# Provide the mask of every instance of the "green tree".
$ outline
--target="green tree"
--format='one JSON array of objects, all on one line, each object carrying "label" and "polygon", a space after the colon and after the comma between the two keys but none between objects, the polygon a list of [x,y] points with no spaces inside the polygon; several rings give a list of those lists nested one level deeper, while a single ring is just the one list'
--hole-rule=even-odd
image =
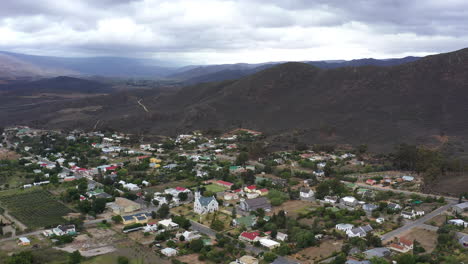
[{"label": "green tree", "polygon": [[186,201],[188,198],[188,194],[184,192],[182,192],[178,194],[178,198],[182,201]]},{"label": "green tree", "polygon": [[217,219],[213,221],[210,226],[211,228],[217,231],[222,231],[224,228],[224,223],[220,220]]},{"label": "green tree", "polygon": [[200,239],[195,239],[197,240],[192,240],[189,245],[189,247],[192,251],[197,252],[199,252],[203,249],[204,245],[202,240]]},{"label": "green tree", "polygon": [[268,262],[269,263],[273,262],[277,257],[278,256],[274,253],[270,252],[265,252],[263,256],[264,260]]},{"label": "green tree", "polygon": [[160,218],[166,218],[170,213],[170,209],[168,205],[166,204],[162,204],[157,213]]},{"label": "green tree", "polygon": [[416,264],[416,257],[410,254],[402,254],[396,258],[398,264]]},{"label": "green tree", "polygon": [[120,264],[129,264],[130,262],[128,258],[124,256],[119,256],[117,259],[117,263]]},{"label": "green tree", "polygon": [[240,152],[236,159],[235,163],[238,165],[243,166],[245,166],[246,162],[247,162],[249,157],[248,158],[248,153],[246,152]]},{"label": "green tree", "polygon": [[77,250],[69,254],[69,259],[68,263],[71,264],[77,264],[81,263],[81,262],[83,258],[79,251]]}]

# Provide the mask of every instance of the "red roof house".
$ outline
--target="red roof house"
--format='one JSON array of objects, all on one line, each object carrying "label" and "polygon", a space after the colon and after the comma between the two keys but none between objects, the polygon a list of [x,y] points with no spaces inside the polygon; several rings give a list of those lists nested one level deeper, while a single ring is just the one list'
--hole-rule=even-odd
[{"label": "red roof house", "polygon": [[258,231],[248,232],[245,231],[240,234],[239,239],[244,240],[249,242],[253,242],[257,241],[260,237],[260,233]]},{"label": "red roof house", "polygon": [[219,180],[215,182],[218,186],[219,185],[230,188],[233,184],[233,183],[221,180]]}]

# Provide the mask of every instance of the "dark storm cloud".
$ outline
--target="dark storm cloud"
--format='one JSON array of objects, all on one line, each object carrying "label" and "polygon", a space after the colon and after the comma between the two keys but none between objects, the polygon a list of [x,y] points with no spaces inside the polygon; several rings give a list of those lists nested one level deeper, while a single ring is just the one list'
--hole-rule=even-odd
[{"label": "dark storm cloud", "polygon": [[97,55],[162,56],[170,59],[200,61],[214,63],[244,61],[328,59],[346,59],[364,57],[391,57],[428,54],[462,48],[468,43],[468,2],[456,0],[437,1],[379,0],[289,0],[196,0],[79,0],[73,1],[51,0],[32,1],[26,0],[3,0],[0,10],[0,50],[29,51],[39,54],[93,56]]}]

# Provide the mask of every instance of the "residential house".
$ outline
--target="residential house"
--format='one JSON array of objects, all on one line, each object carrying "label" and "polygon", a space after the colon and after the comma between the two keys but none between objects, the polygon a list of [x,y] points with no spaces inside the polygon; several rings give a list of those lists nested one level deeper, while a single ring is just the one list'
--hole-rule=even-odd
[{"label": "residential house", "polygon": [[247,200],[248,199],[254,199],[260,196],[259,193],[255,192],[250,192],[246,193]]},{"label": "residential house", "polygon": [[18,245],[25,246],[29,246],[31,242],[28,238],[24,237],[20,237],[19,240]]},{"label": "residential house", "polygon": [[364,237],[368,234],[367,233],[372,231],[374,229],[369,225],[364,225],[366,226],[357,227],[347,231],[346,233],[348,236],[349,237]]},{"label": "residential house", "polygon": [[350,196],[346,196],[346,197],[341,198],[340,203],[341,203],[347,206],[353,207],[357,205],[358,204],[358,200],[354,197]]},{"label": "residential house", "polygon": [[350,258],[344,263],[347,264],[370,264],[372,263],[368,260],[358,260],[351,258]]},{"label": "residential house", "polygon": [[372,212],[378,208],[378,206],[374,204],[370,203],[368,204],[364,204],[362,208],[363,208],[364,211],[368,212]]},{"label": "residential house", "polygon": [[314,199],[314,192],[309,188],[304,187],[300,188],[300,199],[303,200],[310,201]]},{"label": "residential house", "polygon": [[244,231],[239,236],[239,240],[241,240],[249,242],[255,242],[259,240],[260,238],[260,233],[258,231],[254,231],[250,232]]},{"label": "residential house", "polygon": [[414,177],[412,176],[403,176],[400,178],[404,181],[411,182],[414,180]]},{"label": "residential house", "polygon": [[227,201],[231,200],[235,200],[239,199],[239,197],[238,193],[232,192],[225,192],[223,198],[225,198],[223,199]]},{"label": "residential house", "polygon": [[401,210],[402,208],[399,204],[395,203],[390,203],[387,205],[388,209],[395,211]]},{"label": "residential house", "polygon": [[273,240],[266,238],[261,238],[259,241],[261,245],[271,250],[272,249],[273,249],[280,246],[280,243],[277,242]]},{"label": "residential house", "polygon": [[277,232],[276,239],[280,241],[284,241],[283,242],[287,240],[288,239],[288,235],[284,233],[280,232]]},{"label": "residential house", "polygon": [[194,212],[200,214],[204,214],[213,212],[218,210],[219,205],[217,201],[214,196],[209,197],[205,197],[201,196],[199,192],[196,192],[195,195],[194,208]]},{"label": "residential house", "polygon": [[252,185],[245,187],[244,190],[246,193],[256,192],[257,188],[256,189],[256,185]]},{"label": "residential house", "polygon": [[458,240],[460,244],[461,245],[465,248],[468,248],[468,235],[463,235],[461,236],[460,236],[459,240]]},{"label": "residential house", "polygon": [[393,243],[388,246],[388,248],[394,251],[396,251],[400,253],[406,253],[413,249],[414,245],[414,242],[403,237],[400,237],[397,243]]},{"label": "residential house", "polygon": [[172,195],[174,197],[179,197],[177,196],[181,193],[190,193],[192,192],[188,189],[183,187],[176,187],[174,188],[169,188],[164,190],[164,193]]},{"label": "residential house", "polygon": [[181,234],[180,233],[179,239],[181,235],[182,237],[183,236],[185,240],[186,241],[190,241],[195,240],[201,238],[201,234],[200,236],[199,232],[195,231],[185,231]]},{"label": "residential house", "polygon": [[325,196],[323,201],[324,203],[335,204],[338,202],[338,197],[334,196]]},{"label": "residential house", "polygon": [[71,235],[75,235],[76,233],[75,225],[58,225],[57,227],[52,229],[52,231],[56,236]]},{"label": "residential house", "polygon": [[170,248],[165,248],[161,250],[161,253],[166,256],[169,257],[175,256],[179,253],[178,252],[176,249]]},{"label": "residential house", "polygon": [[461,219],[450,219],[452,220],[448,220],[448,223],[453,225],[460,226],[464,227],[464,228],[468,227],[468,222],[465,221]]},{"label": "residential house", "polygon": [[178,224],[173,222],[172,219],[164,219],[166,220],[162,220],[158,222],[158,225],[160,225],[166,230],[171,230],[176,229],[180,226]]},{"label": "residential house", "polygon": [[371,259],[374,257],[380,258],[384,258],[390,256],[391,254],[390,250],[384,247],[380,247],[378,248],[374,248],[363,252],[367,259]]},{"label": "residential house", "polygon": [[385,222],[385,219],[381,217],[379,218],[377,218],[376,221],[378,224],[381,224]]},{"label": "residential house", "polygon": [[349,230],[353,229],[354,226],[352,224],[348,224],[340,223],[342,224],[338,224],[334,227],[338,230],[346,232],[351,231]]},{"label": "residential house", "polygon": [[217,185],[225,187],[230,189],[234,184],[230,182],[219,180],[215,182],[216,185],[217,183]]},{"label": "residential house", "polygon": [[240,264],[258,264],[259,262],[260,261],[256,258],[248,255],[245,255],[243,256],[237,260],[237,263]]},{"label": "residential house", "polygon": [[136,213],[138,214],[134,214],[121,216],[123,221],[121,222],[125,225],[134,224],[136,223],[145,224],[151,219],[151,214],[149,213]]},{"label": "residential house", "polygon": [[463,202],[465,203],[462,203],[452,206],[452,211],[455,213],[461,214],[468,211],[468,202]]},{"label": "residential house", "polygon": [[423,211],[416,211],[413,210],[409,211],[402,211],[400,215],[404,218],[407,219],[414,219],[418,216],[421,216],[425,214],[425,212]]},{"label": "residential house", "polygon": [[267,188],[263,188],[258,190],[257,189],[257,193],[259,193],[259,195],[264,196],[268,195],[269,191]]},{"label": "residential house", "polygon": [[110,209],[113,213],[117,215],[129,213],[142,209],[140,204],[122,197],[116,197],[114,202],[108,203],[107,202],[106,207]]},{"label": "residential house", "polygon": [[156,232],[158,229],[158,225],[157,221],[153,220],[149,220],[146,224],[146,226],[144,228],[144,232]]},{"label": "residential house", "polygon": [[366,182],[366,184],[370,185],[374,185],[378,182],[376,180],[372,179],[367,179]]},{"label": "residential house", "polygon": [[260,198],[251,199],[249,200],[241,199],[240,204],[240,209],[246,212],[255,211],[260,208],[267,212],[271,211],[271,205],[267,198],[263,197],[258,197]]}]

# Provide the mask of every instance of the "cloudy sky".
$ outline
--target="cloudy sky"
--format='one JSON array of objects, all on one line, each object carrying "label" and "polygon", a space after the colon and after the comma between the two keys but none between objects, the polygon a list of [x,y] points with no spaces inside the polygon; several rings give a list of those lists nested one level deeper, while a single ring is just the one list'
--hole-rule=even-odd
[{"label": "cloudy sky", "polygon": [[385,58],[412,55],[418,56],[455,50],[468,47],[468,1],[464,0],[285,0],[78,0],[71,1],[55,0],[1,0],[0,15],[0,50],[42,55],[65,56],[117,56],[155,58],[183,63],[211,64],[243,62],[289,61],[362,58],[366,57]]}]

